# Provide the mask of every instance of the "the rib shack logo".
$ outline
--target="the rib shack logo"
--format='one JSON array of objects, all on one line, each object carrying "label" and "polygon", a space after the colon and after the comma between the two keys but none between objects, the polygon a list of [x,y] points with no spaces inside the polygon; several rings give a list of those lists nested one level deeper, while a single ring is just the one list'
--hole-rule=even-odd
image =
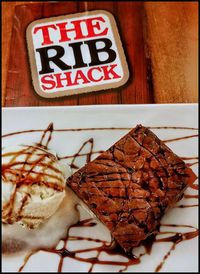
[{"label": "the rib shack logo", "polygon": [[32,22],[27,29],[27,39],[33,84],[37,93],[43,97],[51,97],[66,96],[76,94],[113,88],[121,86],[128,80],[129,74],[128,69],[120,39],[115,21],[112,15],[104,10],[81,13],[39,20]]}]

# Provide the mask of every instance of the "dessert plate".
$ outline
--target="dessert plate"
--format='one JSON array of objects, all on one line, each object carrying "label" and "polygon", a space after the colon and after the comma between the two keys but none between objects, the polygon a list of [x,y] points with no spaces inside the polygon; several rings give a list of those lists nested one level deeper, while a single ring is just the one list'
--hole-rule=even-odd
[{"label": "dessert plate", "polygon": [[[38,143],[42,136],[49,149],[56,151],[58,157],[66,159],[74,172],[88,161],[95,158],[100,152],[108,148],[138,123],[148,127],[173,150],[176,154],[184,159],[197,175],[198,171],[198,129],[198,108],[197,104],[174,104],[158,105],[114,105],[63,107],[3,108],[2,129],[2,146],[11,146],[19,144],[27,144]],[[80,202],[76,209],[80,212],[80,221],[66,230],[66,238],[60,240],[56,246],[49,249],[38,248],[37,250],[3,256],[2,265],[3,272],[124,272],[198,272],[198,181],[187,189],[182,200],[172,209],[167,212],[161,221],[160,230],[154,241],[149,241],[149,244],[134,249],[135,258],[128,258],[116,248],[107,229],[90,213],[84,205]]]}]

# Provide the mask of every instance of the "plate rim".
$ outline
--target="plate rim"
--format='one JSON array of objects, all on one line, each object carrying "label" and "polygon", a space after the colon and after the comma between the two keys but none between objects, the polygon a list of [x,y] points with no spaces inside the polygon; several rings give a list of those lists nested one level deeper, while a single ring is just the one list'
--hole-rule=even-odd
[{"label": "plate rim", "polygon": [[127,108],[125,109],[132,108],[152,108],[152,107],[156,108],[163,107],[161,108],[174,107],[180,107],[178,108],[185,107],[198,107],[198,103],[172,103],[168,104],[166,103],[164,104],[107,104],[87,105],[76,105],[56,106],[28,106],[22,107],[24,106],[14,107],[2,107],[2,111],[4,112],[6,111],[23,110],[27,111],[28,110],[32,110],[37,108],[39,110],[46,110],[57,109],[55,110],[64,109],[82,109],[80,110],[101,109],[106,108],[110,110],[113,109],[122,108],[120,109]]}]

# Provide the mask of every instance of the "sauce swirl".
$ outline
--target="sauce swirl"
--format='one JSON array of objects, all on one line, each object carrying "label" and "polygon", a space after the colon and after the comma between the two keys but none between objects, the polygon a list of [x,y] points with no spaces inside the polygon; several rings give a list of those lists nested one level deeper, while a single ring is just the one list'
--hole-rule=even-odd
[{"label": "sauce swirl", "polygon": [[[88,219],[80,220],[76,223],[68,227],[65,237],[61,239],[64,243],[62,248],[58,249],[57,250],[56,245],[52,248],[45,248],[41,247],[33,250],[25,257],[23,265],[19,268],[19,272],[23,271],[30,258],[39,251],[43,251],[59,255],[58,272],[62,272],[64,258],[68,257],[80,262],[91,263],[88,272],[92,272],[94,268],[95,264],[119,266],[121,268],[120,272],[126,271],[130,265],[131,266],[141,263],[141,258],[146,255],[151,253],[152,247],[154,243],[171,242],[172,244],[169,250],[155,269],[155,272],[159,272],[162,268],[164,264],[178,244],[184,241],[189,240],[198,236],[198,229],[192,226],[187,225],[169,224],[160,224],[157,230],[157,234],[149,237],[143,244],[144,249],[145,251],[138,256],[132,255],[132,257],[127,257],[118,245],[113,240],[110,242],[104,241],[100,239],[95,239],[91,237],[73,236],[70,235],[71,230],[76,227],[83,229],[91,227],[95,227],[97,224],[96,219],[90,218]],[[52,140],[53,132],[60,132],[71,131],[75,132],[84,131],[111,130],[129,130],[132,128],[94,128],[60,129],[54,129],[52,122],[45,130],[28,130],[9,133],[2,136],[3,138],[10,137],[21,134],[25,134],[33,132],[41,132],[42,134],[40,141],[36,144],[43,149],[48,149],[49,144]],[[61,157],[57,156],[58,160],[66,159],[71,162],[68,163],[74,171],[80,168],[77,163],[77,158],[85,156],[87,162],[91,161],[91,156],[103,152],[102,150],[94,151],[94,138],[88,138],[73,155],[66,155]],[[94,247],[73,251],[69,250],[67,247],[69,241],[83,241],[86,240],[93,243],[102,244],[98,247]],[[109,256],[115,255],[119,255],[126,259],[122,261],[103,260],[99,258],[102,253],[103,252]],[[165,140],[164,142],[166,143],[178,141],[185,139],[194,138],[198,136],[197,134],[192,134],[190,135]],[[180,127],[165,127],[148,127],[151,129],[170,129],[189,130],[196,131],[198,128]],[[170,229],[174,227],[179,228],[187,228],[193,231],[186,232],[162,231],[164,227]],[[88,251],[96,251],[96,256],[94,257],[84,258],[77,255]],[[180,157],[186,161],[194,160],[196,162],[188,162],[187,165],[192,166],[197,164],[198,157],[195,156],[191,157]],[[184,199],[197,199],[199,195],[195,194],[184,194]],[[189,207],[194,207],[198,206],[197,204],[183,205],[177,205],[176,207],[181,209]],[[189,186],[189,187],[195,190],[198,190],[198,185],[195,183]],[[82,153],[83,149],[88,146],[90,151]],[[27,154],[27,162],[30,155]],[[4,171],[7,167],[3,166]],[[162,234],[162,238],[158,237]]]}]

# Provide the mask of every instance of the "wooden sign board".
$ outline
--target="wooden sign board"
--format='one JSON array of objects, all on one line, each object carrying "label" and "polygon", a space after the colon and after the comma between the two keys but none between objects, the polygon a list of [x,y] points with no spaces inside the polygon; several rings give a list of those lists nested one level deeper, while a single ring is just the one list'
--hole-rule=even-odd
[{"label": "wooden sign board", "polygon": [[49,98],[67,96],[118,87],[126,83],[129,77],[129,73],[122,45],[114,18],[111,13],[103,10],[97,10],[63,16],[53,17],[34,21],[28,27],[26,33],[33,85],[36,92],[42,97]]},{"label": "wooden sign board", "polygon": [[[5,106],[47,106],[70,105],[110,104],[145,103],[152,103],[152,91],[150,67],[150,62],[145,53],[145,49],[143,29],[144,29],[143,14],[143,3],[137,2],[116,2],[73,2],[43,3],[20,5],[16,7],[13,25],[10,54],[6,91]],[[74,93],[68,90],[70,96],[65,96],[67,89],[60,90],[60,95],[65,97],[56,98],[42,98],[52,96],[44,96],[42,97],[35,92],[30,65],[34,66],[34,62],[29,59],[28,49],[26,39],[26,32],[29,25],[40,20],[47,20],[52,17],[63,17],[70,18],[77,14],[92,14],[102,10],[111,17],[107,20],[111,20],[115,26],[114,30],[117,34],[117,41],[119,57],[122,61],[122,65],[121,69],[123,77],[122,81],[110,84],[101,82],[98,88],[94,88],[82,87],[82,90],[76,88]],[[88,93],[81,94],[83,91]]]}]

